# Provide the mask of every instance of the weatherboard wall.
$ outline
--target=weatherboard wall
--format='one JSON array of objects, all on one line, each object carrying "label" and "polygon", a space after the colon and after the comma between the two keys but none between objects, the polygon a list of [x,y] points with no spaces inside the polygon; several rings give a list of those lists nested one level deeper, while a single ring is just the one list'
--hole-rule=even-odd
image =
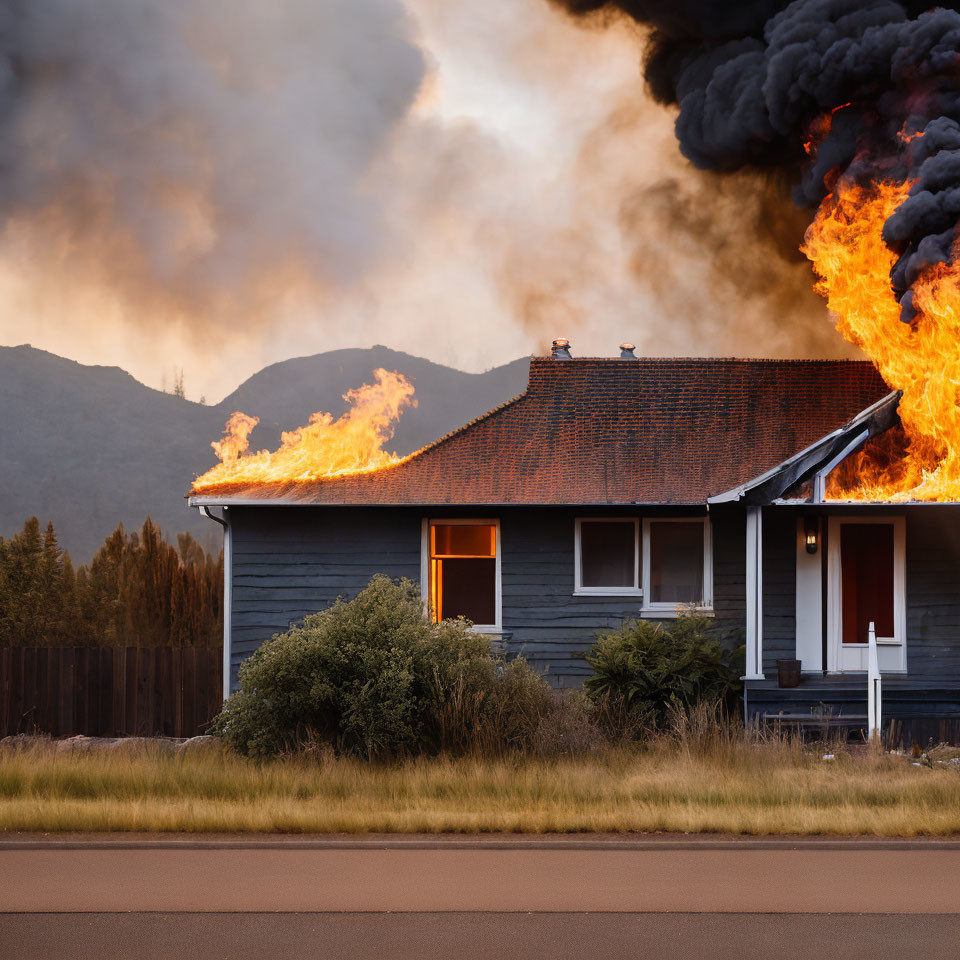
[{"label": "weatherboard wall", "polygon": [[[910,678],[950,679],[960,682],[960,507],[936,505],[907,508],[906,517],[907,671]],[[955,706],[960,712],[960,695]]]},{"label": "weatherboard wall", "polygon": [[[421,526],[423,517],[499,518],[501,527],[501,578],[503,637],[510,656],[523,655],[557,686],[578,686],[589,671],[582,654],[597,635],[641,614],[640,597],[574,596],[574,519],[579,516],[629,516],[678,515],[666,509],[527,508],[450,510],[410,508],[234,507],[229,510],[233,530],[232,629],[232,668],[234,688],[238,665],[272,635],[333,602],[338,596],[353,597],[376,573],[419,580],[421,567]],[[742,510],[718,511],[713,518],[715,624],[719,635],[741,642],[744,612],[744,522]]]},{"label": "weatherboard wall", "polygon": [[235,690],[237,666],[267,640],[309,614],[329,606],[339,596],[352,597],[365,586],[373,575],[380,572],[392,578],[420,579],[420,517],[408,509],[342,509],[262,507],[236,507],[229,510],[233,532],[232,625],[232,683]]}]

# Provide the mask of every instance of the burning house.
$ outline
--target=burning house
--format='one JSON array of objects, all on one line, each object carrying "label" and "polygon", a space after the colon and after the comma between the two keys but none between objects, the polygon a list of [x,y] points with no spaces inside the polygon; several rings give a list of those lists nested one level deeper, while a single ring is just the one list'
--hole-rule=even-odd
[{"label": "burning house", "polygon": [[[384,395],[357,419],[320,420],[286,438],[282,452],[240,458],[249,426],[239,419],[223,442],[224,463],[195,484],[191,501],[202,509],[221,508],[228,533],[228,680],[241,660],[272,633],[342,593],[356,592],[375,571],[420,579],[430,617],[463,614],[541,667],[560,686],[579,683],[585,668],[578,655],[598,632],[631,617],[667,618],[689,604],[715,619],[719,632],[746,635],[746,713],[863,712],[868,674],[875,694],[881,676],[886,717],[960,718],[960,95],[960,9],[904,0],[734,0],[721,11],[707,0],[555,0],[576,16],[614,7],[648,31],[645,71],[649,92],[676,109],[679,150],[697,167],[722,173],[741,170],[759,186],[792,187],[792,201],[811,213],[802,245],[840,335],[863,352],[865,361],[669,360],[571,358],[566,341],[555,341],[553,357],[532,359],[527,392],[402,462],[381,453],[384,417],[411,400],[380,375]],[[330,451],[355,432],[347,457],[302,457],[314,441]],[[796,685],[780,686],[775,676],[775,660],[800,661]]]},{"label": "burning house", "polygon": [[[954,614],[960,604],[960,514],[956,506],[835,500],[835,471],[898,425],[898,399],[869,362],[636,358],[626,345],[618,358],[572,358],[567,341],[556,341],[552,356],[532,358],[527,391],[410,457],[325,476],[290,473],[299,439],[287,439],[287,453],[229,459],[195,484],[190,503],[226,524],[226,676],[235,688],[238,666],[257,646],[305,615],[360,590],[376,572],[420,581],[429,617],[466,616],[511,656],[524,655],[558,686],[577,686],[588,671],[581,655],[598,633],[633,618],[668,619],[689,605],[714,619],[719,635],[747,642],[746,706],[749,714],[805,711],[824,703],[840,714],[865,714],[868,623],[876,623],[887,717],[960,714],[960,635]],[[389,396],[374,402],[362,390],[341,422],[326,419],[327,445],[341,449],[344,429],[357,435],[364,401],[374,420]],[[798,687],[779,687],[776,660],[796,658],[803,668]],[[381,426],[369,434],[379,450]]]}]

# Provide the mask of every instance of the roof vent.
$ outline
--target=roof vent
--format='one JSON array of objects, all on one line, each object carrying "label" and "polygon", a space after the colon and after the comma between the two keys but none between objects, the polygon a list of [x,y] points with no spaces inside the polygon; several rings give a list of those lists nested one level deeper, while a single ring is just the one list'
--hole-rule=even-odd
[{"label": "roof vent", "polygon": [[570,350],[570,341],[566,338],[557,338],[552,341],[551,357],[555,360],[568,360],[573,359]]},{"label": "roof vent", "polygon": [[621,353],[620,354],[620,359],[629,360],[636,360],[637,358],[634,353],[635,345],[628,342],[624,342],[619,345]]}]

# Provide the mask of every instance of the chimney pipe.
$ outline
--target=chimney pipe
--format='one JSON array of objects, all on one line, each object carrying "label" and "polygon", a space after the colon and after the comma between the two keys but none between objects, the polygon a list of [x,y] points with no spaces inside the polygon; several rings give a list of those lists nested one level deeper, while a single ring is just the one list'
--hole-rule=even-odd
[{"label": "chimney pipe", "polygon": [[555,338],[552,342],[551,356],[555,360],[568,360],[573,359],[570,350],[570,341],[566,338]]},{"label": "chimney pipe", "polygon": [[635,345],[628,342],[620,343],[620,359],[629,360],[636,360],[637,358],[634,353]]}]

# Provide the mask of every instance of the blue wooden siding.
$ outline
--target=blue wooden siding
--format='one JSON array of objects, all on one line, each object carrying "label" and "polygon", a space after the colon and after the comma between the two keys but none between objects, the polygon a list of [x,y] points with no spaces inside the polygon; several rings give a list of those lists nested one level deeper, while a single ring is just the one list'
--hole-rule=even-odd
[{"label": "blue wooden siding", "polygon": [[375,572],[398,578],[420,579],[420,515],[410,510],[287,508],[255,508],[235,507],[230,509],[233,534],[232,667],[234,688],[238,665],[266,640],[311,613],[326,607],[340,596],[351,597],[361,590]]},{"label": "blue wooden siding", "polygon": [[[233,596],[232,661],[235,686],[237,666],[265,640],[341,596],[353,597],[376,573],[419,580],[422,517],[499,517],[501,526],[502,623],[510,656],[524,655],[557,686],[578,686],[590,671],[581,655],[600,631],[614,629],[640,613],[640,597],[574,596],[574,521],[577,516],[639,516],[641,511],[556,508],[471,509],[467,511],[381,508],[234,507],[230,510],[233,529]],[[744,520],[742,510],[718,511],[713,520],[715,621],[719,633],[741,643],[744,612]],[[669,515],[670,511],[658,510],[645,515]]]},{"label": "blue wooden siding", "polygon": [[782,508],[770,508],[763,511],[763,543],[762,548],[763,570],[763,653],[764,673],[776,672],[776,658],[795,658],[796,651],[796,511]]},{"label": "blue wooden siding", "polygon": [[[641,614],[641,597],[574,596],[574,518],[589,515],[628,516],[655,515],[652,511],[609,510],[604,512],[556,508],[501,511],[503,626],[509,637],[509,654],[525,656],[557,686],[579,686],[591,670],[581,656],[599,632],[619,628],[625,619],[636,619]],[[743,625],[743,549],[745,533],[742,518],[726,517],[714,526],[715,607],[719,629],[736,633]]]},{"label": "blue wooden siding", "polygon": [[[419,580],[421,520],[424,516],[464,516],[463,511],[404,508],[237,508],[231,510],[233,529],[233,669],[262,642],[341,596],[352,597],[377,573]],[[582,515],[630,516],[632,511],[564,508],[511,508],[498,510],[470,509],[469,516],[501,519],[502,617],[510,655],[525,656],[557,686],[577,686],[590,671],[581,656],[598,632],[619,627],[623,620],[639,616],[640,598],[574,596],[574,518]],[[960,684],[960,507],[906,508],[907,638],[908,676],[895,681],[897,690],[936,690],[937,710],[960,709],[960,695],[942,693],[952,683]],[[795,509],[771,508],[764,510],[764,668],[769,681],[751,686],[766,703],[857,698],[830,685],[820,690],[811,677],[793,694],[775,689],[776,658],[795,656]],[[745,522],[742,508],[729,506],[712,511],[715,622],[718,635],[741,642],[745,613]]]},{"label": "blue wooden siding", "polygon": [[960,508],[949,506],[924,506],[906,510],[907,665],[909,678],[938,680],[951,679],[960,681]]}]

